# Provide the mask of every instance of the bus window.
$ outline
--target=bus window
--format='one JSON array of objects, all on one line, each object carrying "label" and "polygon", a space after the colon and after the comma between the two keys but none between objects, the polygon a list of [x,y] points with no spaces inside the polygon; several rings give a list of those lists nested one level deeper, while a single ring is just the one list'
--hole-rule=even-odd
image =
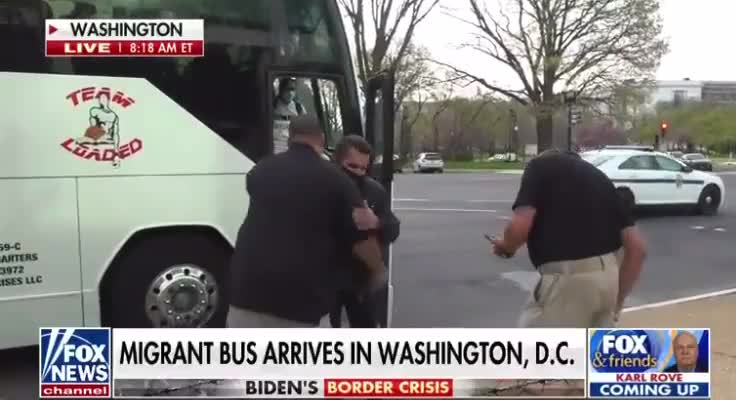
[{"label": "bus window", "polygon": [[[326,144],[329,149],[334,149],[337,143],[344,134],[343,129],[342,114],[340,108],[339,94],[337,87],[333,81],[320,79],[318,82],[321,105],[324,115],[324,124],[326,136]],[[357,135],[357,132],[352,133]]]},{"label": "bus window", "polygon": [[290,44],[284,49],[290,61],[299,62],[318,62],[327,63],[340,62],[334,49],[337,49],[336,36],[337,29],[328,17],[327,2],[323,0],[300,0],[296,1],[283,1],[287,18],[288,30],[290,37]]},{"label": "bus window", "polygon": [[343,134],[343,123],[337,86],[334,81],[320,78],[306,78],[287,76],[277,77],[273,82],[274,99],[273,104],[273,127],[274,153],[284,152],[288,147],[289,124],[292,117],[297,115],[312,114],[319,118],[326,136],[326,147],[332,150]]}]

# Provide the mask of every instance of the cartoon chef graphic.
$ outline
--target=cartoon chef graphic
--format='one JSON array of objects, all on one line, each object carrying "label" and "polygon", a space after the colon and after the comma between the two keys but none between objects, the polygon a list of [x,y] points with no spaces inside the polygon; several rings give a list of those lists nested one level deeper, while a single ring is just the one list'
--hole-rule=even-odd
[{"label": "cartoon chef graphic", "polygon": [[86,129],[84,136],[76,139],[76,143],[80,145],[112,145],[114,149],[115,155],[112,161],[112,165],[117,168],[120,164],[119,154],[119,143],[120,139],[119,132],[119,117],[110,107],[110,96],[106,93],[100,93],[97,97],[98,101],[98,105],[93,107],[89,110],[89,122],[90,126]]}]

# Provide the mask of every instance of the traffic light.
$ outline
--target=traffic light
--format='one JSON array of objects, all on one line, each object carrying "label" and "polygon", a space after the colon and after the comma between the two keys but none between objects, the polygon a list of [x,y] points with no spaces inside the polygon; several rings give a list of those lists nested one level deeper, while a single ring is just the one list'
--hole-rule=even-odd
[{"label": "traffic light", "polygon": [[660,127],[661,136],[665,136],[667,132],[668,127],[668,123],[666,121],[662,121]]}]

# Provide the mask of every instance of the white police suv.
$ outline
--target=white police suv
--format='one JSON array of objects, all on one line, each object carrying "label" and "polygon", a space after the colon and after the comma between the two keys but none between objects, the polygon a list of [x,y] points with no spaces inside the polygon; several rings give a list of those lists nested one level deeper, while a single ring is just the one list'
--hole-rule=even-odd
[{"label": "white police suv", "polygon": [[695,170],[678,160],[664,153],[654,151],[653,147],[639,146],[609,146],[602,149],[580,153],[583,158],[604,172],[614,183],[619,194],[629,206],[643,206],[684,205],[691,206],[699,213],[705,215],[715,215],[725,199],[725,187],[722,179],[711,173]]}]

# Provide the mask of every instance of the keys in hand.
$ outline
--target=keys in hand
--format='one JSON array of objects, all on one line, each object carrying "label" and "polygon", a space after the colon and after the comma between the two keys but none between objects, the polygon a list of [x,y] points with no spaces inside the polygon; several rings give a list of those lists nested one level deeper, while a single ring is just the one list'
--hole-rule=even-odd
[{"label": "keys in hand", "polygon": [[497,256],[504,258],[509,258],[513,257],[514,253],[508,249],[506,244],[503,239],[500,239],[493,237],[490,241],[492,245],[492,252]]}]

